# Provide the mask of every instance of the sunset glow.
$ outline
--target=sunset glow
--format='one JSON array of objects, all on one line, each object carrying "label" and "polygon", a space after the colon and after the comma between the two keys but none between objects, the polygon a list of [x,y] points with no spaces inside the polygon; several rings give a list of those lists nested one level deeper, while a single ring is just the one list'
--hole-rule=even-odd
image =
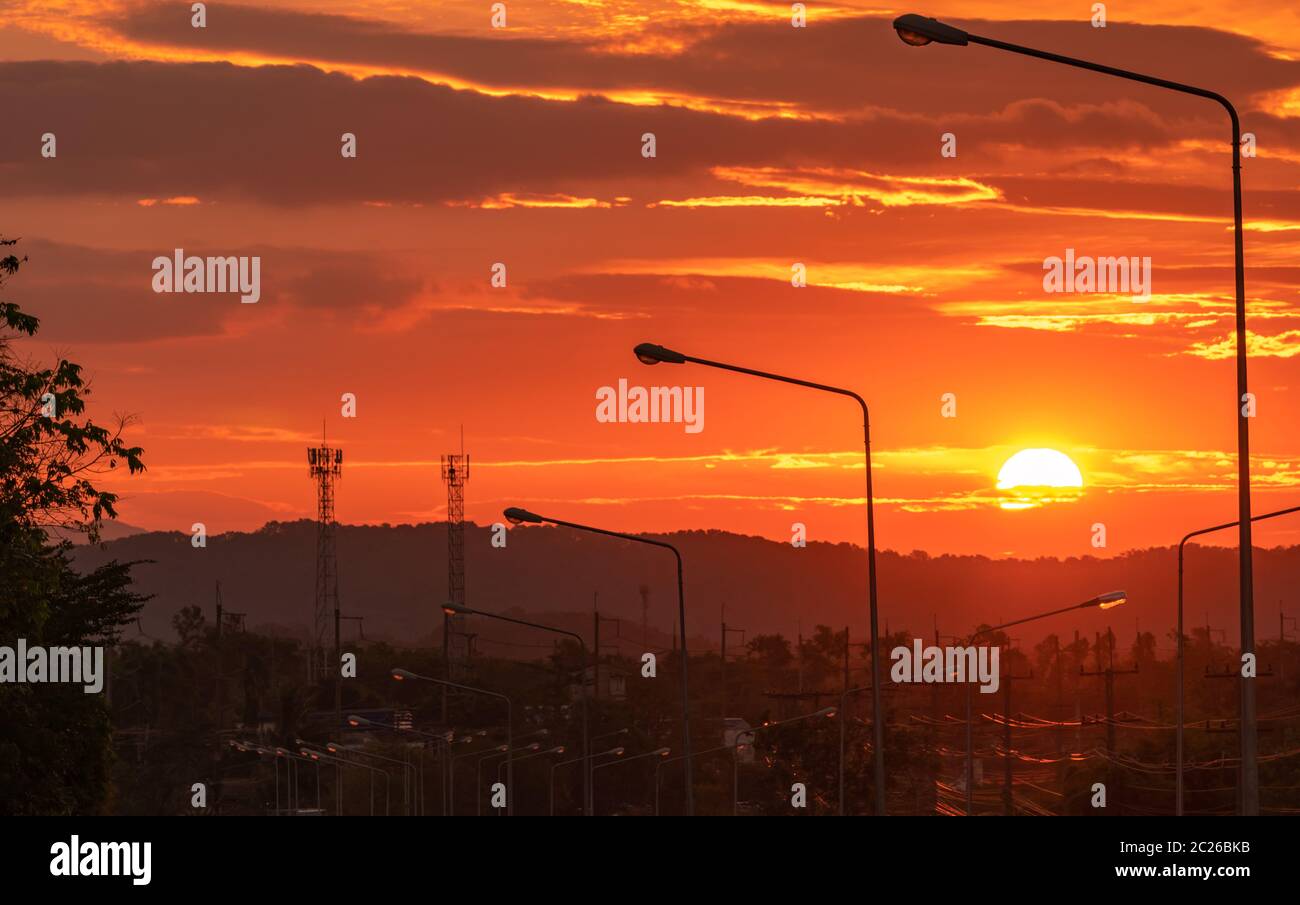
[{"label": "sunset glow", "polygon": [[[791,28],[790,9],[754,3],[536,2],[509,4],[509,27],[491,28],[487,6],[375,2],[213,6],[202,30],[170,3],[22,0],[0,21],[0,67],[22,87],[6,128],[6,234],[22,236],[30,263],[9,295],[43,319],[41,341],[87,365],[100,405],[139,416],[132,438],[149,451],[147,473],[121,485],[121,520],[137,528],[185,530],[200,517],[216,533],[312,516],[312,486],[298,470],[301,447],[322,431],[347,450],[351,466],[338,498],[339,519],[353,525],[440,520],[446,508],[434,465],[463,436],[477,468],[466,498],[467,518],[485,525],[520,491],[564,511],[637,531],[718,528],[785,539],[795,512],[817,539],[863,543],[853,417],[838,401],[700,371],[670,377],[704,387],[708,428],[689,435],[669,424],[600,424],[591,398],[600,386],[648,380],[628,350],[648,337],[710,357],[852,388],[871,403],[880,543],[891,549],[995,555],[1106,555],[1175,539],[1184,524],[1221,519],[1234,496],[1232,199],[1220,111],[1200,100],[1065,72],[980,48],[906,47],[877,9],[856,2],[808,9],[807,28]],[[1300,21],[1274,4],[1234,6],[1230,17],[1149,1],[1100,29],[1049,4],[939,3],[932,15],[973,17],[988,33],[1209,85],[1235,99],[1259,149],[1244,165],[1256,502],[1264,508],[1300,489],[1297,281]],[[181,246],[196,255],[259,255],[265,287],[258,303],[150,291],[148,262]],[[1043,261],[1068,249],[1085,256],[1151,258],[1149,294],[1045,292]],[[990,478],[1032,437],[1047,437],[1089,469],[1088,490],[1017,463],[1004,488]],[[1123,526],[1121,548],[1087,546],[1093,521]],[[1300,541],[1300,527],[1278,523],[1264,532],[1269,544]],[[57,159],[31,152],[45,132],[58,134]],[[356,135],[356,159],[339,156],[340,134]],[[340,416],[341,394],[356,394],[357,418]]]}]

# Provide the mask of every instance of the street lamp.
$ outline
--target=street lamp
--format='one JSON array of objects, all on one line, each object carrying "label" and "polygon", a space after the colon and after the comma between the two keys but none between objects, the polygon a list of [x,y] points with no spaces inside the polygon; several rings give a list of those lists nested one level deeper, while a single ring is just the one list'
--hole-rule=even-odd
[{"label": "street lamp", "polygon": [[[482,769],[485,762],[504,752],[498,751],[487,754],[476,762],[476,774],[475,795],[477,816],[482,816]],[[523,752],[537,752],[541,746],[537,741],[506,752],[513,762],[522,759],[515,756]],[[507,805],[513,794],[513,788],[507,787]],[[501,768],[505,766],[504,762],[498,769],[498,777],[500,774]]]},{"label": "street lamp", "polygon": [[[579,643],[582,653],[583,670],[580,686],[583,750],[584,758],[588,757],[591,743],[589,735],[588,708],[586,682],[586,671],[589,661],[584,639],[577,633],[517,618],[475,609],[448,601],[443,607],[445,613],[450,616],[461,615],[476,615],[563,635],[573,638]],[[584,766],[584,812],[589,817],[592,813],[592,805],[590,781],[590,763],[588,759]]]},{"label": "street lamp", "polygon": [[296,816],[301,807],[298,783],[298,773],[295,762],[306,759],[282,747],[276,747],[271,750],[274,757],[278,758],[282,757],[286,759],[286,796],[289,806],[294,812]]},{"label": "street lamp", "polygon": [[[392,668],[389,674],[397,681],[413,680],[426,682],[479,695],[496,698],[505,702],[507,714],[507,748],[513,747],[514,740],[513,731],[512,703],[510,698],[503,694],[421,675],[402,668]],[[507,750],[506,768],[507,774],[507,816],[513,816],[513,781],[512,758]]]},{"label": "street lamp", "polygon": [[[384,771],[364,764],[325,754],[303,746],[299,752],[304,756],[318,763],[322,760],[334,763],[336,770],[336,780],[339,786],[337,798],[340,816],[342,812],[343,807],[342,782],[342,767],[347,766],[356,766],[371,773],[371,793],[369,797],[370,801],[371,816],[374,816],[373,773],[380,773],[385,776],[386,782],[391,777]],[[386,801],[385,817],[390,813],[389,801]]]},{"label": "street lamp", "polygon": [[[345,753],[354,755],[358,757],[368,757],[381,761],[396,764],[402,769],[404,798],[408,817],[411,812],[410,784],[408,770],[414,769],[410,764],[400,760],[371,752],[347,747],[335,742],[325,742],[325,748],[328,753],[341,757]],[[386,809],[391,807],[391,775],[387,770],[382,770],[385,777],[386,801]],[[355,715],[349,715],[348,721],[356,720],[361,724],[367,724],[377,726],[381,725]]]},{"label": "street lamp", "polygon": [[[683,561],[679,550],[673,545],[666,542],[543,516],[518,507],[511,507],[504,510],[504,516],[513,524],[529,523],[534,524],[546,523],[663,548],[672,552],[676,560],[679,610],[678,619],[681,629],[681,691],[683,747],[686,754],[691,752],[688,667],[686,616],[684,597]],[[692,772],[689,759],[686,763],[686,782],[687,816],[694,816],[694,806]],[[587,784],[589,789],[592,780],[588,779]]]},{"label": "street lamp", "polygon": [[[1229,522],[1187,533],[1181,540],[1178,547],[1178,602],[1177,625],[1177,697],[1176,762],[1176,816],[1184,816],[1184,635],[1183,631],[1184,593],[1184,548],[1191,538],[1237,526],[1238,522]],[[1255,516],[1252,521],[1261,521],[1300,511],[1300,505]]]},{"label": "street lamp", "polygon": [[880,694],[878,610],[873,492],[868,405],[861,396],[850,390],[690,356],[652,343],[640,343],[633,350],[638,360],[647,365],[692,363],[817,390],[851,398],[861,407],[863,422],[866,487],[866,510],[868,561],[868,587],[874,720],[873,720],[875,809],[878,816],[886,815],[884,753],[884,721]]},{"label": "street lamp", "polygon": [[[1097,608],[1105,611],[1121,605],[1127,601],[1127,593],[1123,591],[1114,591],[1098,595],[1078,604],[1015,620],[975,632],[968,640],[967,647],[971,646],[978,637],[1013,626],[1081,609]],[[965,722],[966,748],[966,816],[973,816],[973,784],[974,780],[973,759],[972,708],[972,682],[966,681],[966,718]]]},{"label": "street lamp", "polygon": [[[548,749],[535,751],[535,752],[515,759],[516,764],[534,758],[553,754],[562,755],[567,751],[566,746],[559,745]],[[504,764],[498,767],[498,781],[501,781]]]},{"label": "street lamp", "polygon": [[[482,759],[495,753],[503,753],[508,751],[508,745],[496,745],[486,749],[480,749],[453,756],[450,761],[450,774],[449,778],[450,790],[450,805],[449,810],[450,816],[454,816],[455,772],[456,762],[467,757],[478,756]],[[476,782],[474,793],[476,804],[478,800],[478,780],[476,776]]]},{"label": "street lamp", "polygon": [[[654,816],[660,816],[660,775],[661,769],[669,764],[684,761],[686,758],[684,754],[679,756],[666,758],[655,765],[655,775]],[[706,755],[722,751],[734,752],[734,743],[715,747],[695,752],[691,757],[702,757]],[[733,756],[733,772],[736,768],[736,764]]]},{"label": "street lamp", "polygon": [[[549,790],[550,816],[555,816],[555,800],[554,791],[556,770],[560,767],[587,760],[586,758],[580,757],[553,764],[550,771]],[[607,756],[621,757],[626,750],[622,745],[611,749],[593,754],[591,759]]]},{"label": "street lamp", "polygon": [[[824,716],[831,719],[838,714],[838,708],[834,706],[829,706],[816,712],[773,722],[769,722],[738,732],[731,746],[733,750],[733,806],[732,817],[737,816],[738,808],[738,753],[740,748],[752,743],[752,736],[756,732]],[[742,736],[750,736],[751,740],[747,742],[741,742]]]},{"label": "street lamp", "polygon": [[592,768],[593,780],[593,790],[594,788],[594,772],[599,769],[619,764],[629,763],[635,761],[651,757],[655,757],[666,758],[671,753],[671,749],[667,747],[660,747],[660,748],[622,760],[616,760],[597,765]]},{"label": "street lamp", "polygon": [[[1215,101],[1227,111],[1231,127],[1233,188],[1234,196],[1236,387],[1238,475],[1240,616],[1241,647],[1243,654],[1255,652],[1248,418],[1243,410],[1248,403],[1247,374],[1247,344],[1241,175],[1241,138],[1238,114],[1231,102],[1217,92],[975,35],[926,17],[909,13],[894,20],[894,28],[905,43],[918,46],[933,42],[956,45],[977,44],[1125,79]],[[1258,816],[1259,810],[1256,708],[1256,689],[1253,681],[1242,681],[1240,692],[1240,752],[1242,763],[1241,804],[1244,815]]]},{"label": "street lamp", "polygon": [[260,758],[268,755],[272,757],[275,788],[275,815],[280,817],[279,781],[278,764],[275,753],[268,749],[257,745],[251,742],[241,742],[230,739],[229,744],[236,750],[242,753],[253,753]]}]

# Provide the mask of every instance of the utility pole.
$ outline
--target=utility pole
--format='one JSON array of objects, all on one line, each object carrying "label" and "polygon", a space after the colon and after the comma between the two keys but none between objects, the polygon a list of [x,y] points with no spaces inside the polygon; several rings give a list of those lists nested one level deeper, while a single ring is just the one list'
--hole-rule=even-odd
[{"label": "utility pole", "polygon": [[643,651],[649,650],[648,633],[648,624],[649,598],[650,590],[648,585],[643,584],[639,586],[639,593],[641,598],[643,635],[642,646]]},{"label": "utility pole", "polygon": [[216,677],[217,689],[217,709],[216,730],[219,735],[224,723],[224,671],[222,638],[223,606],[220,580],[216,580],[215,585],[216,632],[216,643],[217,673]]},{"label": "utility pole", "polygon": [[1279,620],[1280,626],[1279,639],[1279,659],[1278,663],[1279,677],[1283,677],[1285,666],[1285,654],[1283,647],[1286,642],[1286,626],[1288,622],[1294,627],[1300,629],[1300,624],[1297,623],[1297,618],[1293,616],[1288,618],[1281,610],[1282,601],[1279,600]]},{"label": "utility pole", "polygon": [[1011,712],[1011,690],[1012,680],[1033,678],[1034,674],[1032,670],[1025,676],[1016,676],[1009,670],[1000,677],[1003,691],[1004,727],[1003,738],[1004,758],[1003,812],[1005,816],[1011,816],[1013,812],[1013,774]]},{"label": "utility pole", "polygon": [[[1231,664],[1226,664],[1222,671],[1213,670],[1207,665],[1205,669],[1205,679],[1235,679],[1241,681],[1254,681],[1245,679],[1241,674],[1239,667],[1235,667]],[[1242,763],[1239,759],[1237,771],[1237,812],[1241,814],[1243,785]],[[1210,722],[1207,718],[1206,725],[1207,731],[1221,731],[1239,734],[1240,720],[1236,729],[1226,729],[1214,730],[1210,728]],[[1274,676],[1271,667],[1257,672],[1257,678],[1268,678]],[[1222,726],[1227,726],[1229,721],[1222,721]],[[1270,727],[1265,726],[1265,732]]]},{"label": "utility pole", "polygon": [[850,684],[850,635],[849,628],[846,624],[844,631],[845,639],[843,651],[843,666],[842,691],[839,711],[837,715],[839,724],[838,816],[845,816],[845,769],[846,741],[846,726],[848,719],[846,708]]},{"label": "utility pole", "polygon": [[803,644],[801,624],[801,619],[797,623],[798,685],[797,690],[801,695],[804,689],[803,678],[804,680],[803,661]]},{"label": "utility pole", "polygon": [[1114,683],[1116,675],[1137,673],[1139,669],[1118,670],[1114,668],[1114,637],[1109,627],[1107,631],[1109,654],[1109,665],[1103,670],[1102,665],[1100,633],[1096,636],[1098,670],[1094,672],[1087,672],[1080,667],[1080,676],[1103,676],[1104,685],[1107,731],[1107,752],[1113,754],[1116,750],[1114,699]]},{"label": "utility pole", "polygon": [[721,606],[721,641],[720,664],[720,684],[721,688],[720,707],[720,718],[722,729],[725,733],[725,721],[727,717],[727,695],[726,676],[727,654],[727,642],[729,633],[737,633],[741,635],[743,646],[746,632],[744,629],[729,628],[725,620],[725,602]]},{"label": "utility pole", "polygon": [[[341,639],[341,621],[339,608],[336,606],[334,610],[334,652],[333,665],[334,675],[333,680],[334,690],[335,726],[342,726],[342,662]],[[317,768],[319,776],[319,765]]]},{"label": "utility pole", "polygon": [[1063,663],[1059,635],[1053,633],[1054,646],[1056,697],[1056,714],[1057,730],[1055,734],[1058,779],[1064,779],[1063,738],[1065,727],[1065,714],[1063,708]]},{"label": "utility pole", "polygon": [[[941,686],[946,683],[941,682],[939,683],[933,683],[931,698],[931,719],[938,721],[940,710],[940,700],[939,691]],[[940,647],[940,635],[939,628],[937,624],[937,614],[932,614],[934,634],[934,647]]]},{"label": "utility pole", "polygon": [[[594,698],[599,701],[600,689],[599,674],[600,660],[600,629],[602,621],[616,623],[616,638],[621,638],[621,620],[616,618],[602,617],[598,610],[594,610],[594,662],[593,666]],[[593,607],[598,599],[598,592],[593,592]]]},{"label": "utility pole", "polygon": [[217,731],[220,732],[224,726],[225,702],[224,661],[224,628],[227,623],[243,629],[245,613],[224,610],[221,583],[218,579],[215,583],[217,673]]}]

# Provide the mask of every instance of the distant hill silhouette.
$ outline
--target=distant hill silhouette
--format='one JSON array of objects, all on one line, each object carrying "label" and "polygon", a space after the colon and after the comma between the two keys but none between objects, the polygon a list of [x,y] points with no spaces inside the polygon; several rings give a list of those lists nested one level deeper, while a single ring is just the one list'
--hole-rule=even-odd
[{"label": "distant hill silhouette", "polygon": [[[1084,611],[1014,629],[1011,634],[1027,647],[1050,632],[1091,634],[1110,625],[1125,646],[1138,629],[1154,632],[1165,650],[1176,613],[1176,550],[1156,547],[1113,557],[1023,560],[883,551],[878,555],[882,628],[931,638],[936,622],[944,635],[969,632],[976,624],[1012,620],[1120,588],[1130,592],[1129,605],[1108,612]],[[547,526],[510,530],[506,548],[493,548],[491,527],[466,524],[467,600],[480,609],[547,615],[590,639],[593,593],[598,593],[601,614],[624,622],[602,628],[603,646],[621,632],[625,646],[669,647],[676,614],[675,574],[671,554],[653,548]],[[806,548],[722,531],[688,531],[666,536],[681,548],[685,562],[689,639],[692,649],[717,648],[721,607],[725,602],[728,624],[756,633],[810,634],[814,625],[849,626],[857,640],[867,636],[865,563],[860,546],[811,542]],[[314,597],[316,524],[305,521],[269,523],[256,532],[209,536],[206,548],[194,548],[187,534],[149,532],[75,549],[74,557],[84,569],[109,560],[153,560],[136,568],[138,589],[155,595],[140,618],[145,633],[171,639],[171,617],[183,606],[197,604],[213,619],[214,582],[220,579],[227,609],[248,613],[248,627],[302,635],[310,619]],[[414,525],[340,526],[337,533],[342,612],[365,617],[366,636],[402,644],[436,644],[447,583],[445,522]],[[1234,645],[1238,629],[1235,551],[1222,547],[1189,547],[1187,578],[1187,631],[1209,619]],[[1256,637],[1277,637],[1279,609],[1300,614],[1300,547],[1259,549],[1256,558]],[[478,621],[484,654],[542,656],[551,638]],[[650,586],[649,638],[642,641],[640,585]]]},{"label": "distant hill silhouette", "polygon": [[[118,521],[108,520],[101,525],[101,541],[110,541],[141,533],[146,533],[147,529],[142,528]],[[46,530],[53,537],[60,540],[67,540],[75,544],[84,544],[88,542],[85,533],[55,527]]]}]

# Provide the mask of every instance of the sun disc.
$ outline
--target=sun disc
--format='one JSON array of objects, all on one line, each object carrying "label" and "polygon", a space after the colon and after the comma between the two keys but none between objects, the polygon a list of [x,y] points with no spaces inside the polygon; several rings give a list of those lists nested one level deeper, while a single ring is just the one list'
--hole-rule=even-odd
[{"label": "sun disc", "polygon": [[1001,509],[1018,510],[1036,508],[1048,502],[1078,499],[1083,487],[1083,478],[1078,466],[1065,454],[1051,448],[1031,448],[1019,451],[1006,460],[999,471],[997,479],[997,489],[1004,492],[1006,498],[1000,502]]}]

